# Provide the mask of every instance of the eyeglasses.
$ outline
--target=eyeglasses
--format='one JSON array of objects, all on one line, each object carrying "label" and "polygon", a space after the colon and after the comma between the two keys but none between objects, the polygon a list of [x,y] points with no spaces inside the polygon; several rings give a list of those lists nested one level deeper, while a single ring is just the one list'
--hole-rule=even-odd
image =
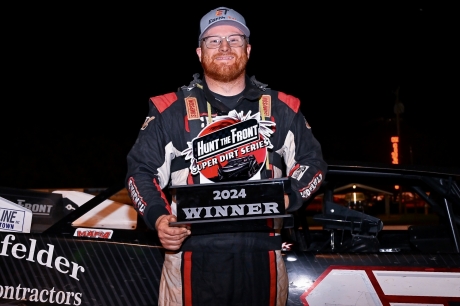
[{"label": "eyeglasses", "polygon": [[207,48],[212,49],[218,48],[221,44],[224,38],[227,41],[230,47],[242,47],[246,38],[246,36],[242,34],[234,34],[226,37],[214,36],[210,36],[202,38]]}]

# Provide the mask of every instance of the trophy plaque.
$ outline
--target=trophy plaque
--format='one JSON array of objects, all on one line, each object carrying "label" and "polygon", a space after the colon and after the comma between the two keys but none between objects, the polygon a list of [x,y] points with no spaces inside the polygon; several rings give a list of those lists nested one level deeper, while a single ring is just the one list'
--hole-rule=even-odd
[{"label": "trophy plaque", "polygon": [[238,181],[230,181],[206,184],[171,186],[169,188],[175,196],[177,207],[177,221],[170,224],[171,226],[186,224],[192,228],[197,224],[202,224],[201,228],[206,228],[205,223],[214,228],[233,228],[236,230],[252,230],[266,224],[266,219],[292,217],[292,215],[285,213],[285,204],[284,195],[290,193],[290,180],[287,178],[273,179]]}]

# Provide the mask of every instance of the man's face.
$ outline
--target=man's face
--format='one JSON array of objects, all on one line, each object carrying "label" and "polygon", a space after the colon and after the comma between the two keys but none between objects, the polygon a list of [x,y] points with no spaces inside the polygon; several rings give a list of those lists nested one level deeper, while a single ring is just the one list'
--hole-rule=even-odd
[{"label": "man's face", "polygon": [[[201,42],[200,47],[196,50],[203,67],[205,75],[217,81],[224,82],[230,82],[236,79],[245,73],[245,69],[249,58],[251,47],[249,44],[245,42],[242,47],[230,47],[227,41],[224,39],[218,48],[212,49],[207,48],[203,41]],[[226,37],[233,34],[243,34],[238,28],[227,25],[211,27],[202,37],[213,36]]]}]

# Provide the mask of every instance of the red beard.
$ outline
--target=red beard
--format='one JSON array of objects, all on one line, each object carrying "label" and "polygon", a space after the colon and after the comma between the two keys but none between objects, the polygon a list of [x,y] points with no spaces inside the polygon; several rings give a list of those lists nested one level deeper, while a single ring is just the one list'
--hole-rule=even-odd
[{"label": "red beard", "polygon": [[[230,52],[226,53],[218,53],[211,57],[204,55],[202,59],[202,66],[204,70],[204,74],[213,79],[220,82],[229,82],[233,81],[245,73],[245,69],[248,59],[246,52],[239,57],[234,52]],[[229,65],[224,63],[218,64],[214,61],[215,58],[224,55],[232,55],[237,59],[234,63]]]}]

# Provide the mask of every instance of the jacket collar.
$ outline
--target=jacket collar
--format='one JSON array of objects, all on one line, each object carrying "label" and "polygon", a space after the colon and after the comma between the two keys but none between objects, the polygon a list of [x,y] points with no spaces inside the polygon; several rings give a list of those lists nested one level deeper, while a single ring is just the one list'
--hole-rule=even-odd
[{"label": "jacket collar", "polygon": [[[254,77],[250,78],[248,75],[245,75],[245,88],[243,91],[242,99],[248,100],[252,102],[256,102],[259,100],[266,85],[261,87],[257,81],[256,82]],[[204,93],[207,100],[211,105],[219,111],[226,113],[229,111],[228,107],[214,97],[213,93],[210,91],[204,77],[202,83]]]}]

